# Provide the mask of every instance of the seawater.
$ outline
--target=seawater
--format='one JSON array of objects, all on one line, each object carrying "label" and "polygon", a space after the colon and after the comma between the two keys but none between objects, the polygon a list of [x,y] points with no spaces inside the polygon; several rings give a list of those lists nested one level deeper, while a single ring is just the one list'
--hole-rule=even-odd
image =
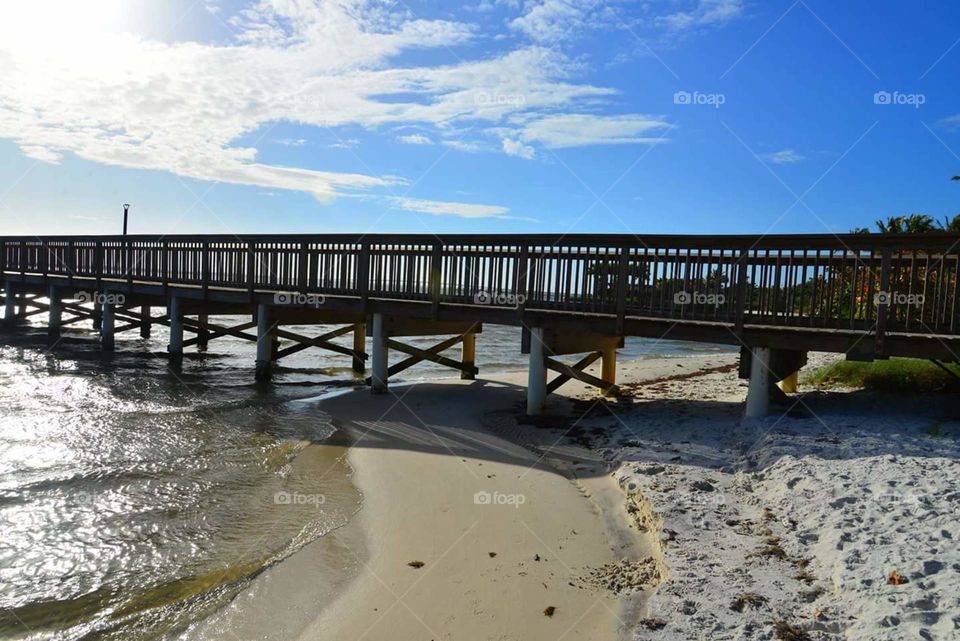
[{"label": "seawater", "polygon": [[[135,331],[118,334],[115,353],[101,353],[93,330],[78,327],[51,344],[42,325],[34,324],[0,334],[0,638],[31,640],[137,640],[182,638],[195,624],[235,599],[261,572],[346,523],[360,509],[361,497],[351,485],[341,446],[324,445],[336,432],[331,420],[311,403],[299,402],[349,382],[358,383],[347,357],[311,349],[282,360],[271,385],[253,383],[254,344],[235,337],[212,340],[207,353],[188,353],[181,373],[167,369],[165,328],[156,325],[153,338],[141,339]],[[482,372],[524,370],[519,329],[487,326],[478,339],[478,364]],[[722,347],[629,338],[620,358],[690,355],[720,351]],[[421,363],[398,380],[413,380],[455,375],[448,369]],[[296,326],[295,333],[318,334],[329,328]],[[405,340],[423,348],[437,339],[426,337]],[[217,318],[225,325],[246,320]],[[350,346],[349,335],[337,341]]]}]

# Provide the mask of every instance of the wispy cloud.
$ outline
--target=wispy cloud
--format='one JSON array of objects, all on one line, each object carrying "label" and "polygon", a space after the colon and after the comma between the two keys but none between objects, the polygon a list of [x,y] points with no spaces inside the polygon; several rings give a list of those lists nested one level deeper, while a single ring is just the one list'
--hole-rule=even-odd
[{"label": "wispy cloud", "polygon": [[395,197],[390,200],[398,207],[404,210],[438,216],[454,216],[462,218],[475,219],[493,218],[500,219],[518,219],[508,215],[510,209],[503,206],[417,199],[405,197]]},{"label": "wispy cloud", "polygon": [[655,18],[655,24],[672,31],[687,31],[701,28],[721,25],[740,17],[744,11],[744,5],[743,0],[694,0],[691,7],[687,10],[661,15]]},{"label": "wispy cloud", "polygon": [[790,164],[799,162],[807,158],[793,149],[787,149],[759,155],[761,158],[775,164]]},{"label": "wispy cloud", "polygon": [[625,144],[656,144],[664,141],[663,134],[655,135],[657,131],[664,132],[672,126],[660,117],[637,114],[606,116],[586,114],[568,114],[544,117],[526,124],[521,133],[522,139],[527,142],[536,141],[549,148],[563,148],[596,145]]},{"label": "wispy cloud", "polygon": [[433,145],[434,143],[432,139],[427,136],[420,134],[410,134],[408,135],[402,135],[397,137],[398,141],[404,144],[413,145]]},{"label": "wispy cloud", "polygon": [[939,126],[952,131],[960,129],[960,114],[957,114],[938,121]]}]

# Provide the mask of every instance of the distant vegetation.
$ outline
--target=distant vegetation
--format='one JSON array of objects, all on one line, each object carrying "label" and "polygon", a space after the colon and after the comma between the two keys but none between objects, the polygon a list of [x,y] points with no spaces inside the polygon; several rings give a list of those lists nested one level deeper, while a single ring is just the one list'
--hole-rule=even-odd
[{"label": "distant vegetation", "polygon": [[[937,392],[953,392],[960,391],[960,380],[929,361],[920,359],[892,358],[871,363],[847,361],[840,361],[816,371],[810,376],[809,382],[818,388],[836,386],[852,388],[859,388],[898,393]],[[950,363],[945,366],[960,377],[960,366]]]},{"label": "distant vegetation", "polygon": [[[926,214],[910,214],[912,215],[890,216],[885,219],[879,219],[874,222],[878,233],[887,234],[899,234],[922,233],[941,231],[960,232],[960,214],[955,215],[952,219],[946,217],[938,221]],[[851,233],[860,234],[870,234],[871,230],[865,227],[851,229]],[[952,181],[960,181],[960,176],[953,176]]]}]

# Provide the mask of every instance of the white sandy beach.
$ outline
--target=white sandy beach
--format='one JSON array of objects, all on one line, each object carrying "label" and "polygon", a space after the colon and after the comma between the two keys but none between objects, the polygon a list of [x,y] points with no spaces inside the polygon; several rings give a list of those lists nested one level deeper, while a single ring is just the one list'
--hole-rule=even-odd
[{"label": "white sandy beach", "polygon": [[[663,639],[669,641],[709,639],[960,639],[960,502],[956,404],[948,396],[908,399],[841,390],[805,393],[789,414],[775,410],[765,420],[741,420],[746,385],[736,377],[736,355],[722,354],[703,357],[652,359],[620,364],[625,397],[614,403],[596,403],[595,393],[572,383],[550,401],[550,420],[540,427],[522,424],[523,380],[515,375],[473,382],[447,380],[396,387],[386,396],[352,393],[317,403],[340,422],[353,441],[346,454],[365,502],[357,517],[323,544],[351,558],[353,572],[298,637],[306,641],[334,639]],[[289,566],[309,548],[264,575],[262,581],[285,571],[279,593],[304,601],[296,586],[306,578]],[[241,639],[282,638],[262,626]],[[812,354],[810,369],[835,357]],[[888,581],[893,571],[906,581],[896,586]],[[243,605],[259,611],[256,598]]]}]

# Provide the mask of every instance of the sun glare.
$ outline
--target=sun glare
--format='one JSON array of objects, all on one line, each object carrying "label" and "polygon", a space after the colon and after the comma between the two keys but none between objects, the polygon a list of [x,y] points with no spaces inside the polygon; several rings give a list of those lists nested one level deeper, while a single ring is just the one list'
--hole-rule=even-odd
[{"label": "sun glare", "polygon": [[115,27],[121,12],[122,0],[8,0],[0,4],[0,48],[8,47],[38,49],[56,52],[94,39]]}]

